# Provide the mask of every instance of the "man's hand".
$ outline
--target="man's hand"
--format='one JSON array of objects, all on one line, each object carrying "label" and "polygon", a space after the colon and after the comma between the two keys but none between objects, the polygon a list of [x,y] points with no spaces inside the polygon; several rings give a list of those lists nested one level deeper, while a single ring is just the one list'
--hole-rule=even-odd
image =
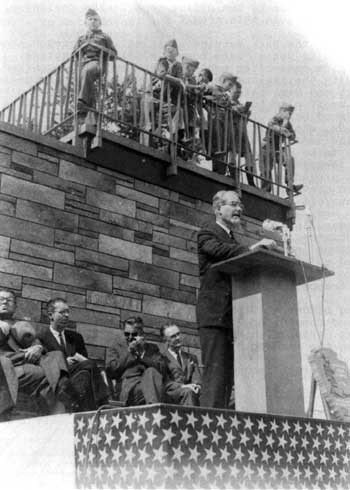
[{"label": "man's hand", "polygon": [[135,356],[136,357],[141,357],[145,351],[144,341],[144,337],[140,336],[136,336],[135,340],[131,341],[128,347],[129,352]]},{"label": "man's hand", "polygon": [[278,247],[275,241],[276,240],[265,238],[264,238],[258,242],[254,244],[249,247],[251,251],[253,251],[260,248],[264,248],[270,250]]},{"label": "man's hand", "polygon": [[80,362],[88,360],[87,359],[87,358],[79,353],[76,353],[72,356],[67,357],[67,362],[68,366],[71,366],[75,364]]},{"label": "man's hand", "polygon": [[34,364],[38,364],[42,355],[43,347],[40,345],[34,345],[28,348],[23,350],[24,354],[25,352],[25,360],[29,363]]},{"label": "man's hand", "polygon": [[200,392],[201,388],[201,386],[193,383],[188,383],[190,384],[185,384],[184,383],[183,388],[187,388],[192,390],[195,394],[198,394]]}]

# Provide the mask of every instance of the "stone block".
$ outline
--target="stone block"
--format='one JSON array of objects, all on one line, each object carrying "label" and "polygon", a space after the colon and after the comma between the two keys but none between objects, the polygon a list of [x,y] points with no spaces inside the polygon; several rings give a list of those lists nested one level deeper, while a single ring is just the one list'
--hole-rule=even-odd
[{"label": "stone block", "polygon": [[8,257],[9,253],[10,243],[10,238],[4,236],[0,236],[0,257]]},{"label": "stone block", "polygon": [[170,221],[170,225],[179,226],[185,228],[189,230],[192,230],[196,232],[201,228],[201,225],[199,224],[194,224],[194,225],[187,222],[181,221],[176,220],[178,219],[171,218]]},{"label": "stone block", "polygon": [[158,198],[143,192],[142,192],[117,184],[116,187],[116,194],[123,197],[130,199],[138,203],[142,203],[152,207],[158,208],[159,204],[159,200]]},{"label": "stone block", "polygon": [[187,274],[197,276],[199,271],[198,270],[198,265],[174,259],[153,254],[153,265],[173,270]]},{"label": "stone block", "polygon": [[13,216],[15,215],[15,208],[16,204],[15,202],[11,202],[3,198],[8,197],[6,196],[0,196],[0,214],[4,215]]},{"label": "stone block", "polygon": [[113,237],[122,238],[128,240],[133,240],[134,236],[133,230],[124,229],[123,227],[116,225],[111,224],[107,224],[103,221],[86,217],[80,217],[79,222],[79,231],[85,230],[89,230],[94,232],[98,234],[103,233],[101,234],[108,235]]},{"label": "stone block", "polygon": [[173,288],[177,288],[179,284],[179,276],[178,272],[176,272],[155,266],[155,265],[146,264],[138,262],[131,262],[130,264],[129,275],[130,279],[133,279],[137,281],[142,281],[146,283],[152,283],[160,286],[164,286]]},{"label": "stone block", "polygon": [[1,167],[5,167],[9,168],[11,164],[11,154],[10,150],[9,153],[5,153],[1,151],[0,152],[0,165]]},{"label": "stone block", "polygon": [[86,344],[87,354],[88,352],[88,358],[97,361],[98,365],[101,363],[101,367],[104,368],[105,362],[105,358],[106,348],[104,347],[97,346]]},{"label": "stone block", "polygon": [[18,198],[16,210],[16,216],[23,219],[55,228],[67,231],[77,231],[78,225],[78,217],[71,213],[28,201],[24,201]]},{"label": "stone block", "polygon": [[[95,326],[88,323],[77,322],[77,332],[83,336],[85,343],[98,346],[110,346],[115,340],[117,328],[110,328],[102,326]],[[119,325],[119,317],[117,322]]]},{"label": "stone block", "polygon": [[62,262],[70,264],[74,264],[74,254],[70,252],[64,251],[56,248],[39,245],[35,245],[26,241],[12,240],[11,243],[11,251],[19,254],[23,254],[54,261],[58,262]]},{"label": "stone block", "polygon": [[9,257],[9,259],[15,260],[21,262],[28,262],[32,264],[39,265],[44,267],[51,268],[53,267],[53,262],[48,260],[42,259],[37,258],[29,255],[21,254],[10,252]]},{"label": "stone block", "polygon": [[31,285],[36,286],[41,288],[45,288],[54,290],[63,291],[67,293],[82,295],[85,297],[86,292],[83,288],[76,287],[69,285],[65,285],[63,286],[62,284],[51,281],[40,280],[38,279],[32,278],[28,278],[24,277],[23,280],[23,284],[26,285]]},{"label": "stone block", "polygon": [[52,175],[35,170],[33,174],[33,181],[40,184],[60,190],[66,193],[70,197],[74,196],[86,199],[85,198],[85,190],[86,188],[82,185],[68,181]]},{"label": "stone block", "polygon": [[12,162],[18,164],[28,167],[33,170],[37,170],[54,175],[57,175],[58,169],[58,164],[50,161],[37,157],[16,151],[14,151],[12,155]]},{"label": "stone block", "polygon": [[11,274],[0,272],[0,286],[16,290],[20,290],[22,286],[22,277],[21,277]]},{"label": "stone block", "polygon": [[80,323],[92,324],[96,329],[96,335],[98,330],[96,327],[97,325],[101,325],[113,328],[112,327],[119,322],[119,317],[115,315],[107,313],[99,312],[93,310],[83,309],[74,307],[70,309],[70,319],[75,322]]},{"label": "stone block", "polygon": [[177,319],[194,323],[196,321],[196,317],[195,306],[173,301],[167,300],[160,298],[156,298],[148,296],[144,296],[142,307],[142,312],[149,314],[156,315],[173,319]]},{"label": "stone block", "polygon": [[78,248],[76,251],[76,260],[82,262],[86,262],[103,265],[112,269],[117,269],[127,271],[129,266],[127,260],[115,257],[111,255],[95,252],[95,251]]},{"label": "stone block", "polygon": [[40,266],[8,259],[0,258],[0,271],[17,275],[36,278],[44,280],[52,280],[52,269]]},{"label": "stone block", "polygon": [[186,249],[190,252],[197,254],[198,252],[198,247],[197,242],[189,240],[188,240],[186,244]]},{"label": "stone block", "polygon": [[54,232],[53,229],[48,228],[44,226],[32,223],[28,223],[28,221],[26,221],[7,216],[0,215],[0,228],[2,235],[7,236],[11,238],[16,238],[22,240],[49,245],[53,243]]},{"label": "stone block", "polygon": [[33,171],[25,167],[19,165],[13,164],[12,163],[11,168],[0,166],[0,172],[1,174],[10,176],[13,178],[17,178],[21,181],[32,181],[33,179]]},{"label": "stone block", "polygon": [[100,219],[106,222],[117,225],[123,228],[126,228],[137,231],[141,231],[147,233],[152,233],[152,224],[137,220],[134,218],[130,218],[126,216],[108,211],[101,208],[100,213]]},{"label": "stone block", "polygon": [[3,175],[1,181],[1,192],[23,199],[36,202],[60,209],[64,209],[64,193],[61,191],[53,189],[43,185],[25,181],[8,175]]},{"label": "stone block", "polygon": [[186,240],[182,238],[172,236],[168,234],[162,233],[155,231],[153,231],[153,240],[155,243],[159,243],[164,245],[176,247],[181,249],[186,249]]},{"label": "stone block", "polygon": [[85,307],[86,301],[85,295],[81,295],[68,292],[62,286],[62,289],[54,289],[36,286],[29,284],[24,284],[22,292],[22,297],[35,300],[40,301],[46,304],[49,300],[55,297],[60,297],[64,299],[68,302],[69,306]]},{"label": "stone block", "polygon": [[162,287],[161,290],[160,295],[162,299],[167,299],[172,300],[178,302],[189,304],[196,304],[196,295],[190,292],[178,290],[179,289],[173,289]]},{"label": "stone block", "polygon": [[174,202],[170,202],[169,209],[169,216],[170,218],[193,226],[197,226],[202,227],[201,223],[203,223],[204,219],[207,220],[208,216],[203,214],[197,210],[181,204]]},{"label": "stone block", "polygon": [[66,231],[60,230],[55,230],[55,245],[60,244],[67,244],[73,246],[80,247],[93,250],[97,250],[98,246],[98,239],[93,238],[83,235],[75,233],[71,233]]},{"label": "stone block", "polygon": [[155,225],[164,227],[168,227],[169,222],[169,218],[164,216],[163,216],[140,209],[136,209],[136,219],[138,219]]},{"label": "stone block", "polygon": [[181,274],[180,279],[180,284],[185,285],[190,287],[199,288],[200,284],[199,279],[199,277],[185,274]]},{"label": "stone block", "polygon": [[88,270],[81,268],[69,266],[62,264],[55,264],[54,269],[54,281],[58,283],[65,284],[87,289],[104,291],[108,292],[112,292],[112,276],[104,273]]},{"label": "stone block", "polygon": [[71,181],[91,187],[100,189],[104,191],[110,192],[114,192],[115,184],[115,180],[110,176],[97,171],[86,167],[82,165],[77,165],[71,162],[65,160],[61,160],[59,167],[59,177]]},{"label": "stone block", "polygon": [[198,255],[187,251],[172,247],[170,247],[170,258],[172,258],[184,261],[193,263],[194,264],[198,264]]},{"label": "stone block", "polygon": [[170,191],[166,189],[159,186],[135,179],[135,189],[147,194],[149,194],[165,199],[169,199],[170,193]]},{"label": "stone block", "polygon": [[89,302],[86,306],[87,309],[91,309],[96,311],[100,311],[106,313],[108,313],[119,316],[121,311],[120,308],[116,308],[110,307],[94,304],[89,304]]},{"label": "stone block", "polygon": [[59,163],[59,158],[56,156],[54,156],[44,151],[42,151],[41,152],[40,147],[38,147],[38,157],[53,163]]},{"label": "stone block", "polygon": [[87,302],[95,304],[103,305],[116,308],[127,309],[140,312],[141,310],[141,301],[133,298],[123,296],[119,296],[115,294],[104,294],[100,292],[96,291],[87,291]]},{"label": "stone block", "polygon": [[24,153],[33,155],[37,155],[37,145],[34,143],[28,140],[11,135],[1,131],[0,136],[0,146],[5,146],[3,147],[8,148],[23,152]]},{"label": "stone block", "polygon": [[125,291],[129,291],[146,294],[154,296],[160,296],[160,290],[159,286],[145,282],[137,280],[128,279],[123,277],[117,276],[113,276],[113,289],[122,289]]},{"label": "stone block", "polygon": [[17,298],[16,307],[15,317],[18,319],[27,319],[35,322],[39,322],[41,318],[41,302],[34,300],[21,297]]},{"label": "stone block", "polygon": [[86,202],[91,205],[101,209],[104,209],[124,215],[131,217],[135,217],[136,209],[136,205],[134,201],[94,189],[88,187],[87,192]]},{"label": "stone block", "polygon": [[113,255],[131,260],[136,260],[141,262],[150,263],[152,262],[152,249],[151,247],[138,244],[124,240],[116,238],[101,234],[99,238],[99,251],[101,252],[108,253]]}]

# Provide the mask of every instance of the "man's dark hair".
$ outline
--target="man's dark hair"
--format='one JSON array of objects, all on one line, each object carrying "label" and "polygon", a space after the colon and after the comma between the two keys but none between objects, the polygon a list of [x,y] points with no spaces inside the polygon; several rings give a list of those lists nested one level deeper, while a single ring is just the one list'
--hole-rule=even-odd
[{"label": "man's dark hair", "polygon": [[243,88],[242,87],[242,85],[237,79],[234,83],[234,86],[238,88],[239,89]]},{"label": "man's dark hair", "polygon": [[213,79],[213,74],[210,69],[206,68],[202,69],[201,71],[205,73],[205,75],[209,81],[210,83]]},{"label": "man's dark hair", "polygon": [[160,334],[163,340],[165,340],[165,330],[170,327],[178,327],[178,325],[174,324],[166,324],[168,325],[164,325],[160,327]]},{"label": "man's dark hair", "polygon": [[50,314],[54,312],[55,311],[55,307],[57,303],[62,302],[66,304],[67,304],[67,300],[63,298],[59,297],[55,297],[47,302],[46,309],[48,314]]},{"label": "man's dark hair", "polygon": [[15,304],[17,300],[17,298],[16,293],[12,290],[10,288],[4,287],[0,287],[0,293],[2,292],[6,292],[11,294],[13,297],[14,299]]},{"label": "man's dark hair", "polygon": [[136,326],[139,330],[143,331],[143,327],[144,327],[143,321],[141,317],[130,317],[124,321],[124,329],[127,324],[131,326]]}]

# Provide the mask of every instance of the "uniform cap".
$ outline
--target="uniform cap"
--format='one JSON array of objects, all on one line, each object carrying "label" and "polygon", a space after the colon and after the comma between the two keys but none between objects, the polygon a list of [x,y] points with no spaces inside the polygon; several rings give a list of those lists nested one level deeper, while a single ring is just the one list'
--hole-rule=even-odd
[{"label": "uniform cap", "polygon": [[200,64],[199,61],[195,60],[194,59],[183,56],[182,59],[182,63],[192,65],[196,70]]}]

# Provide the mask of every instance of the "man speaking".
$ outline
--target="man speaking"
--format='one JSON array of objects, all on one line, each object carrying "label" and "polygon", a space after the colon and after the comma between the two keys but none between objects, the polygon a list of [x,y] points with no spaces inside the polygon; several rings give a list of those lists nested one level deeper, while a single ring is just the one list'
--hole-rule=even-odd
[{"label": "man speaking", "polygon": [[213,198],[213,208],[216,218],[216,222],[199,231],[198,236],[199,269],[200,273],[200,287],[197,305],[197,318],[202,355],[202,364],[204,365],[201,401],[201,406],[216,408],[227,408],[233,385],[233,338],[231,277],[221,271],[213,270],[210,266],[216,263],[260,247],[271,249],[276,247],[275,241],[265,238],[249,247],[240,245],[234,235],[234,230],[240,226],[240,219],[244,208],[237,192],[224,190],[216,193]]}]

